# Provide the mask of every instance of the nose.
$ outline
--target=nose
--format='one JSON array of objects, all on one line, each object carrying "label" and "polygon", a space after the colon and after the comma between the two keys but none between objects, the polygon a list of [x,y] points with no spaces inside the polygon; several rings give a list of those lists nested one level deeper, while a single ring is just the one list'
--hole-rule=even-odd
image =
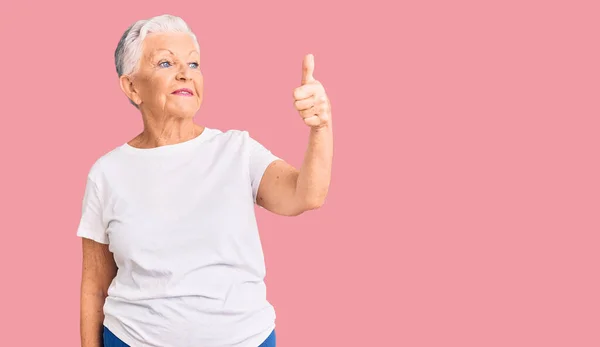
[{"label": "nose", "polygon": [[180,69],[178,70],[176,78],[179,80],[181,80],[186,81],[190,79],[190,67],[184,64],[182,64]]}]

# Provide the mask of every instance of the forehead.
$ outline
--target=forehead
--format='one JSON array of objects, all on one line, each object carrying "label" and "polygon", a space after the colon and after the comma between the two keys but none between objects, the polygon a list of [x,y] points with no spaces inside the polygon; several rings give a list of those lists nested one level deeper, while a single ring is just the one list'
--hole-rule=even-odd
[{"label": "forehead", "polygon": [[143,43],[143,54],[148,57],[152,57],[161,54],[173,54],[179,56],[199,55],[199,53],[194,40],[188,33],[153,33],[147,35]]}]

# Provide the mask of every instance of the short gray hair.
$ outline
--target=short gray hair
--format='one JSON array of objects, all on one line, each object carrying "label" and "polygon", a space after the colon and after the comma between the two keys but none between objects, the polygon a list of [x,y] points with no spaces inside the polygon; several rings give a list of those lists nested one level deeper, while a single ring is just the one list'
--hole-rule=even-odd
[{"label": "short gray hair", "polygon": [[[188,33],[194,40],[197,49],[200,50],[196,35],[192,31],[188,25],[181,17],[165,14],[146,19],[139,20],[133,24],[125,31],[117,45],[114,55],[116,70],[119,77],[132,74],[136,72],[142,52],[142,48],[143,42],[146,36],[151,33],[158,33],[179,32]],[[130,100],[131,104],[137,105]]]}]

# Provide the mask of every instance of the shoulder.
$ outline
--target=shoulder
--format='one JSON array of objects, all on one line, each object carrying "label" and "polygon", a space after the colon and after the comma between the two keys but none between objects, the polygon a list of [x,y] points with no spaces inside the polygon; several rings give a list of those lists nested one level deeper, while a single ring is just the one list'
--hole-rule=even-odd
[{"label": "shoulder", "polygon": [[213,128],[208,129],[209,133],[210,140],[220,142],[229,146],[240,147],[245,147],[252,146],[257,140],[253,139],[248,130],[238,129],[232,129],[222,130]]},{"label": "shoulder", "polygon": [[238,139],[242,139],[249,136],[249,132],[245,130],[239,129],[228,129],[224,130],[212,128],[208,128],[205,130],[209,131],[209,133],[212,137],[216,138],[225,139],[229,139],[233,140]]},{"label": "shoulder", "polygon": [[117,147],[106,152],[93,160],[91,165],[88,170],[87,178],[96,184],[99,184],[105,178],[107,168],[109,168],[117,162],[122,160],[121,147]]},{"label": "shoulder", "polygon": [[221,154],[227,153],[238,158],[242,157],[253,162],[271,161],[274,159],[278,159],[260,140],[250,134],[250,131],[241,129],[228,129],[230,130],[223,131],[217,130],[214,134],[211,139],[215,141],[215,146]]}]

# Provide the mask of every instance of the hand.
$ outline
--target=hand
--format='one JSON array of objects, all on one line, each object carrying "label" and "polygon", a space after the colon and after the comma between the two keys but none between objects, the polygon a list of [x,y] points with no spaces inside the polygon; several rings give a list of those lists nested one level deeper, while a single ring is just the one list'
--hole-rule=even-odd
[{"label": "hand", "polygon": [[313,75],[314,69],[314,57],[311,53],[304,57],[302,75],[301,86],[294,90],[294,107],[298,110],[300,115],[306,124],[312,128],[318,128],[329,125],[331,121],[331,111],[330,102],[327,96],[324,88],[320,82],[314,79]]}]

